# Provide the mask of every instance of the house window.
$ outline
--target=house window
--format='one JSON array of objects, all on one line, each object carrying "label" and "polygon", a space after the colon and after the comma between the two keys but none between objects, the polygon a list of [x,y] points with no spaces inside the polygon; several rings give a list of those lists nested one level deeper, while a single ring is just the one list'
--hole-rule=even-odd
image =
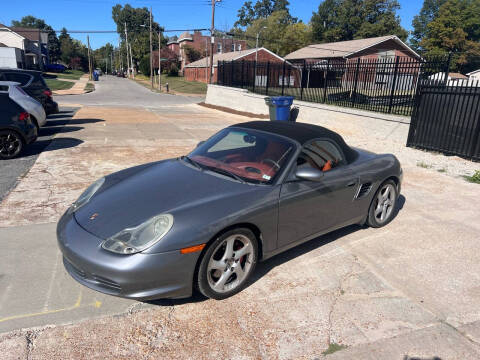
[{"label": "house window", "polygon": [[217,53],[222,53],[222,45],[223,44],[219,43],[217,45]]},{"label": "house window", "polygon": [[395,50],[382,50],[384,51],[379,51],[377,55],[379,60],[390,60],[395,59]]}]

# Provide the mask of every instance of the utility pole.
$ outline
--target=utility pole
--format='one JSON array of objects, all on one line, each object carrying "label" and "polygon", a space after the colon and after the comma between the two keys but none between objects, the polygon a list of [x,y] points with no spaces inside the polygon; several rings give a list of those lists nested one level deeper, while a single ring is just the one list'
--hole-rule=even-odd
[{"label": "utility pole", "polygon": [[208,68],[209,70],[208,62],[209,64],[208,57],[208,38],[206,38],[205,41],[205,58],[207,63],[205,67],[205,82],[209,81],[208,80]]},{"label": "utility pole", "polygon": [[211,31],[211,44],[210,63],[209,82],[210,85],[212,83],[213,69],[213,62],[214,42],[214,34],[215,20],[214,22],[215,14],[215,6],[217,1],[220,1],[218,0],[212,0],[212,19],[210,33]]},{"label": "utility pole", "polygon": [[130,48],[130,63],[132,67],[132,78],[135,79],[135,69],[133,63],[132,49],[131,42],[129,46]]},{"label": "utility pole", "polygon": [[113,54],[113,50],[112,49],[111,56],[111,76],[113,73],[113,56],[114,58]]},{"label": "utility pole", "polygon": [[127,76],[129,79],[130,75],[130,66],[129,59],[128,42],[128,35],[126,21],[124,24],[125,28],[125,32],[126,46],[127,64]]},{"label": "utility pole", "polygon": [[[151,84],[151,88],[152,90],[154,86],[153,71],[153,56],[152,37],[152,7],[150,7],[150,76]],[[160,48],[160,43],[159,46]],[[159,61],[160,63],[160,58]]]},{"label": "utility pole", "polygon": [[161,67],[161,30],[159,30],[158,37],[159,49],[158,49],[159,67],[159,71],[158,69],[159,75],[158,73],[159,79],[158,84],[158,88],[161,92],[162,83],[161,85],[161,76],[162,72]]},{"label": "utility pole", "polygon": [[89,79],[92,80],[93,80],[92,71],[91,51],[90,46],[89,37],[87,34],[88,55],[89,71]]}]

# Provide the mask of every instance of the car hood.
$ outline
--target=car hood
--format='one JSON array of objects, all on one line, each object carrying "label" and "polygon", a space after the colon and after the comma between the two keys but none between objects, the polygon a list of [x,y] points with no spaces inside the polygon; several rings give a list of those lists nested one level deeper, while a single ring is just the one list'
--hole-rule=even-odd
[{"label": "car hood", "polygon": [[237,196],[254,190],[256,186],[241,183],[227,179],[223,176],[201,171],[191,167],[179,160],[169,160],[161,162],[130,169],[106,177],[105,183],[88,204],[76,211],[75,216],[78,223],[87,231],[103,239],[107,238],[126,228],[136,226],[156,215],[167,213],[172,214],[175,218],[177,214],[199,206],[204,206],[215,201]]}]

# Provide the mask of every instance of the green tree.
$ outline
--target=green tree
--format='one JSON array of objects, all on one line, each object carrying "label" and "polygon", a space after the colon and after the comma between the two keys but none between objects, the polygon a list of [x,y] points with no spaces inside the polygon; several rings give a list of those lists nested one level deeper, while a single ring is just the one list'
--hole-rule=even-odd
[{"label": "green tree", "polygon": [[96,67],[99,67],[103,70],[105,70],[105,66],[108,64],[108,69],[110,69],[110,64],[112,55],[114,51],[114,47],[112,44],[108,43],[103,46],[93,51],[93,56]]},{"label": "green tree", "polygon": [[50,25],[46,24],[44,20],[29,15],[22,17],[21,21],[13,20],[11,21],[12,26],[17,27],[33,28],[48,31],[48,44],[47,46],[49,54],[50,61],[54,62],[60,59],[60,43],[54,30]]},{"label": "green tree", "polygon": [[413,30],[411,35],[410,44],[416,51],[422,52],[424,49],[419,45],[427,33],[427,28],[428,24],[434,20],[437,16],[440,8],[447,0],[425,0],[419,14],[415,16],[412,22]]},{"label": "green tree", "polygon": [[200,59],[204,56],[203,55],[200,51],[193,47],[189,45],[185,45],[183,48],[185,52],[185,54],[187,58],[189,63],[191,63]]},{"label": "green tree", "polygon": [[285,11],[288,13],[284,20],[288,23],[297,22],[299,19],[291,17],[289,10],[289,5],[290,5],[288,0],[257,0],[254,6],[252,1],[246,1],[242,7],[238,11],[237,17],[238,19],[234,25],[236,27],[247,27],[251,25],[255,20],[264,19],[270,16],[275,12],[280,11]]},{"label": "green tree", "polygon": [[[117,27],[117,31],[123,43],[125,42],[125,23],[127,28],[129,45],[131,44],[134,63],[139,63],[137,62],[150,52],[150,13],[149,9],[145,7],[141,8],[135,8],[128,4],[124,6],[117,4],[112,9],[112,17]],[[164,30],[152,18],[153,44],[153,49],[158,49],[158,32]],[[161,42],[162,47],[166,46],[167,40],[162,33]]]},{"label": "green tree", "polygon": [[59,38],[61,54],[60,58],[64,64],[70,66],[75,69],[81,69],[86,70],[88,67],[87,49],[86,46],[76,39],[72,39],[65,28],[62,28]]},{"label": "green tree", "polygon": [[476,0],[448,0],[441,6],[435,19],[427,25],[427,30],[426,35],[420,43],[421,47],[425,49],[426,55],[438,55],[450,52],[454,54],[455,66],[461,64],[467,64],[480,56],[480,1]]},{"label": "green tree", "polygon": [[245,35],[249,41],[249,47],[255,47],[257,33],[261,32],[260,41],[259,45],[267,48],[282,56],[298,49],[310,43],[311,35],[311,31],[309,26],[301,22],[297,23],[289,21],[289,15],[287,11],[282,10],[274,12],[266,18],[261,18],[256,20],[245,30]]},{"label": "green tree", "polygon": [[313,40],[320,42],[333,42],[388,35],[396,35],[403,40],[407,39],[408,34],[406,30],[401,27],[399,18],[397,14],[400,6],[397,0],[325,0],[319,6],[318,11],[314,13],[311,19],[311,23]]}]

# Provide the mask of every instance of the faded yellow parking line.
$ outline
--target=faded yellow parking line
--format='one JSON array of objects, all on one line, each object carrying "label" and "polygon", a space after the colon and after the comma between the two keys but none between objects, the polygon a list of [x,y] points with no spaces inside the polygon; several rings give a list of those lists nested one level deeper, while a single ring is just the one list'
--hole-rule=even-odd
[{"label": "faded yellow parking line", "polygon": [[61,312],[74,310],[76,309],[90,307],[100,308],[102,306],[102,302],[97,300],[89,304],[81,305],[82,297],[82,291],[81,291],[76,302],[73,306],[59,309],[49,310],[44,311],[40,312],[25,314],[21,314],[3,318],[0,318],[0,323],[13,320],[32,317],[44,315]]}]

